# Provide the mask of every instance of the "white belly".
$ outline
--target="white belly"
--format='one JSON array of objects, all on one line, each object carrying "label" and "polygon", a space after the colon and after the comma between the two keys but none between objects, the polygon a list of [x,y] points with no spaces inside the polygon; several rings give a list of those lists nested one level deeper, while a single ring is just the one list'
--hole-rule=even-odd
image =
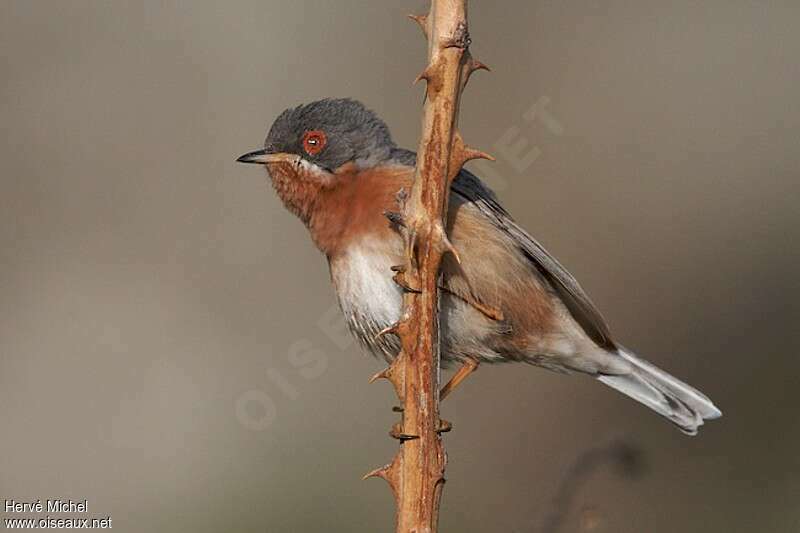
[{"label": "white belly", "polygon": [[[399,238],[397,243],[388,243],[372,238],[367,238],[349,248],[346,253],[331,262],[331,271],[339,301],[349,327],[355,336],[374,354],[390,360],[399,353],[399,341],[394,335],[385,335],[376,340],[377,333],[400,319],[402,308],[402,289],[393,281],[391,267],[400,263]],[[496,332],[496,327],[477,311],[462,301],[444,295],[441,304],[441,321],[444,359],[454,359],[466,354],[486,360],[494,360],[499,356],[483,344],[482,340],[485,336]],[[392,244],[396,244],[399,248],[393,251]]]},{"label": "white belly", "polygon": [[391,249],[391,244],[373,238],[365,238],[360,242],[349,247],[346,253],[331,262],[331,272],[340,304],[351,330],[369,347],[378,331],[395,322],[400,318],[402,302],[402,291],[392,279],[393,274],[391,267],[399,263],[399,255]]}]

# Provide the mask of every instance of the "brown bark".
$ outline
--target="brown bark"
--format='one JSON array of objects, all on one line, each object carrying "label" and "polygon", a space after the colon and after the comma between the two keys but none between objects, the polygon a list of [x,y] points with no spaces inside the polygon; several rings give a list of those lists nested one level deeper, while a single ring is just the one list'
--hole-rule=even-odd
[{"label": "brown bark", "polygon": [[402,404],[402,420],[392,429],[392,435],[400,440],[400,448],[392,463],[367,475],[381,477],[389,482],[397,502],[397,533],[432,533],[436,531],[446,460],[440,433],[450,430],[450,424],[439,419],[439,369],[440,355],[438,305],[438,277],[443,254],[452,252],[458,261],[458,254],[447,238],[444,222],[451,183],[467,160],[488,155],[466,147],[456,128],[461,93],[471,73],[486,66],[470,58],[466,0],[432,0],[429,15],[413,16],[428,39],[428,64],[418,79],[427,82],[421,134],[414,182],[409,192],[403,191],[398,195],[402,216],[390,215],[402,228],[406,253],[405,264],[396,268],[395,280],[405,291],[402,320],[381,334],[395,334],[400,338],[402,349],[395,361],[375,378],[386,378],[392,382]]}]

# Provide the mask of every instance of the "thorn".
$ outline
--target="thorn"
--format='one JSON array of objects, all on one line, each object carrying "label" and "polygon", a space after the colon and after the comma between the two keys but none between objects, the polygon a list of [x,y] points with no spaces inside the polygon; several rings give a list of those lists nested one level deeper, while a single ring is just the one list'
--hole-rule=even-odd
[{"label": "thorn", "polygon": [[370,384],[373,383],[379,379],[391,379],[391,367],[387,367],[386,369],[380,371],[372,376],[369,381]]},{"label": "thorn", "polygon": [[400,413],[404,412],[404,408],[401,406],[393,406],[392,409],[393,412],[397,412]]},{"label": "thorn", "polygon": [[496,158],[490,154],[467,146],[464,150],[465,161],[476,159],[485,159],[491,161],[496,161]]},{"label": "thorn", "polygon": [[483,62],[476,60],[472,58],[469,63],[469,68],[470,72],[474,72],[478,70],[483,70],[491,72],[491,68]]},{"label": "thorn", "polygon": [[418,15],[408,14],[408,18],[416,22],[420,27],[422,31],[426,38],[429,38],[427,24],[428,15]]},{"label": "thorn", "polygon": [[484,70],[489,71],[491,70],[486,64],[474,59],[467,50],[461,72],[460,88],[463,91],[471,78],[472,74],[478,70]]},{"label": "thorn", "polygon": [[460,131],[456,130],[453,135],[450,157],[450,173],[449,180],[452,182],[458,174],[466,161],[465,154],[465,149],[466,147]]},{"label": "thorn", "polygon": [[444,78],[443,73],[447,66],[447,60],[442,56],[440,56],[431,63],[430,62],[418,77],[414,80],[414,84],[423,79],[427,81],[425,98],[432,97],[441,90]]},{"label": "thorn", "polygon": [[412,85],[416,85],[419,81],[424,79],[425,80],[429,82],[431,78],[432,72],[431,66],[430,65],[424,69],[414,80],[412,84]]},{"label": "thorn", "polygon": [[390,222],[400,227],[406,227],[405,221],[403,216],[401,213],[392,211],[384,210],[383,214]]},{"label": "thorn", "polygon": [[388,481],[389,472],[391,467],[392,466],[388,464],[381,467],[375,469],[366,474],[362,477],[362,481],[374,477],[378,477],[384,479]]},{"label": "thorn", "polygon": [[470,147],[465,144],[460,132],[456,131],[454,135],[452,147],[452,156],[451,167],[455,169],[460,169],[467,161],[475,159],[486,159],[490,161],[495,161],[495,158],[489,153]]}]

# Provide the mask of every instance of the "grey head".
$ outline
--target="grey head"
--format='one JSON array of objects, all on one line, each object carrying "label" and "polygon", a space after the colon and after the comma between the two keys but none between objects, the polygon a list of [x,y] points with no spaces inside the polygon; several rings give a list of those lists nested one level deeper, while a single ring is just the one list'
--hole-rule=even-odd
[{"label": "grey head", "polygon": [[389,159],[395,147],[386,124],[372,111],[359,102],[350,98],[336,99],[327,98],[285,110],[277,117],[270,129],[265,141],[264,149],[244,155],[237,161],[251,163],[267,163],[274,160],[276,155],[299,157],[329,172],[333,172],[346,163],[353,162],[360,168],[369,168]]}]

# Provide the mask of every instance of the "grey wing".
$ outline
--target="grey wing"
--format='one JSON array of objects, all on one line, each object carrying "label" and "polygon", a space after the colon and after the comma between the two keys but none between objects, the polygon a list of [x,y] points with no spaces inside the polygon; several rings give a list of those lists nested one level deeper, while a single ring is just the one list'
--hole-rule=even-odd
[{"label": "grey wing", "polygon": [[593,341],[603,348],[616,351],[617,347],[611,337],[609,329],[604,319],[586,293],[572,275],[539,243],[515,222],[510,215],[499,203],[494,193],[474,175],[463,169],[452,184],[452,191],[475,205],[487,218],[513,238],[525,255],[551,285],[576,321]]}]

